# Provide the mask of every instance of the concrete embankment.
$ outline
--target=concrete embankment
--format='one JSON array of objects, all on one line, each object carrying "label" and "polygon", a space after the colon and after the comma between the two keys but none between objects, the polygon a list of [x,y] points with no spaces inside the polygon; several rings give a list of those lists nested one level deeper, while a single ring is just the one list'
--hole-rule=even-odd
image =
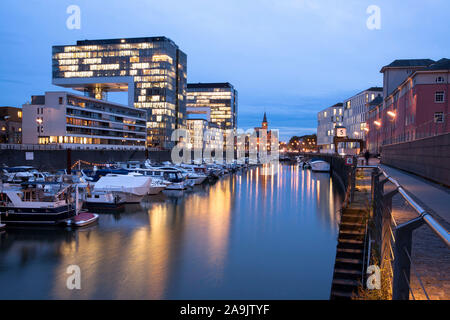
[{"label": "concrete embankment", "polygon": [[[101,150],[28,150],[0,150],[0,166],[32,166],[44,171],[48,171],[67,168],[68,164],[73,165],[76,161],[81,160],[91,163],[99,163],[118,162],[134,160],[139,160],[141,161],[146,159],[146,151],[123,151]],[[149,151],[148,155],[150,159],[157,161],[165,161],[170,160],[170,151]]]}]

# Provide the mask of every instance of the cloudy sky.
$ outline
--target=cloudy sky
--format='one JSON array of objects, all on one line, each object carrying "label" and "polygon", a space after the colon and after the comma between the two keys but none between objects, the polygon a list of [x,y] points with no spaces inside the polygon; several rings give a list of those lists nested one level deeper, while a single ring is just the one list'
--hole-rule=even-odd
[{"label": "cloudy sky", "polygon": [[[57,44],[74,44],[76,40],[150,36],[165,36],[172,39],[188,56],[188,82],[230,82],[239,90],[239,128],[248,128],[259,125],[265,110],[271,127],[280,129],[281,138],[315,132],[316,112],[369,87],[382,85],[381,67],[396,59],[407,58],[425,58],[438,59],[450,56],[450,0],[406,0],[402,1],[368,0],[230,0],[226,1],[206,0],[126,0],[2,0],[0,4],[0,105],[21,106],[32,95],[59,88],[51,85],[51,46]],[[68,5],[78,5],[81,10],[81,28],[72,30],[66,27]],[[368,30],[366,23],[368,18],[367,7],[375,5],[381,9],[381,30]],[[122,94],[109,96],[119,102],[127,102]]]}]

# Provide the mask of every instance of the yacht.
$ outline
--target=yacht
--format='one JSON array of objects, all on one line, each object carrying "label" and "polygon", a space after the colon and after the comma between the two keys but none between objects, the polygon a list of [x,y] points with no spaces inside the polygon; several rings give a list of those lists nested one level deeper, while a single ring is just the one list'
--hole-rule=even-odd
[{"label": "yacht", "polygon": [[123,208],[125,202],[125,198],[120,196],[119,194],[114,194],[113,192],[105,191],[94,191],[90,192],[88,191],[84,199],[84,202],[87,209],[92,210],[98,209],[103,210],[117,210]]},{"label": "yacht", "polygon": [[153,179],[148,176],[143,175],[142,173],[136,172],[132,172],[127,175],[129,175],[133,176],[139,179],[139,178],[150,179],[151,181],[149,188],[147,192],[148,195],[154,195],[158,194],[165,189],[167,185],[165,183],[161,182],[156,179]]},{"label": "yacht", "polygon": [[207,177],[206,175],[200,173],[195,171],[192,167],[180,166],[166,166],[164,167],[160,167],[160,169],[164,171],[165,170],[169,169],[178,170],[183,176],[187,178],[187,184],[190,185],[198,185],[203,183]]},{"label": "yacht", "polygon": [[[66,221],[76,215],[76,207],[75,200],[72,196],[72,185],[65,185],[55,182],[26,182],[19,185],[4,184],[0,186],[0,220],[6,224],[58,224]],[[50,184],[54,185],[50,192],[46,191],[47,189],[42,187]]]},{"label": "yacht", "polygon": [[311,169],[312,171],[317,172],[330,172],[330,165],[328,162],[321,160],[316,160],[312,159],[310,163]]},{"label": "yacht", "polygon": [[151,184],[151,179],[143,177],[141,178],[137,178],[132,175],[108,174],[100,178],[95,184],[93,190],[96,192],[111,192],[114,196],[118,196],[122,199],[124,199],[125,203],[139,203],[143,197],[147,195],[149,188]]}]

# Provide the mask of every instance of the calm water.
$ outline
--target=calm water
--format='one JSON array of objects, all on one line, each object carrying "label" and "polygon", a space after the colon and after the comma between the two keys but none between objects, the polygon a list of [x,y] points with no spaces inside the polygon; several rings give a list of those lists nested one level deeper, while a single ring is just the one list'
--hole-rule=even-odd
[{"label": "calm water", "polygon": [[[139,299],[329,299],[336,246],[338,210],[342,199],[327,174],[299,170],[297,166],[282,165],[273,170],[274,175],[264,176],[261,167],[224,177],[212,185],[197,186],[191,191],[168,193],[150,197],[140,205],[128,206],[122,214],[102,214],[98,224],[87,229],[71,231],[60,228],[46,230],[38,229],[10,229],[0,235],[0,299],[17,298],[58,299],[82,298],[91,299],[116,299],[120,298]],[[67,267],[75,264],[81,267],[81,290],[66,289]]]}]

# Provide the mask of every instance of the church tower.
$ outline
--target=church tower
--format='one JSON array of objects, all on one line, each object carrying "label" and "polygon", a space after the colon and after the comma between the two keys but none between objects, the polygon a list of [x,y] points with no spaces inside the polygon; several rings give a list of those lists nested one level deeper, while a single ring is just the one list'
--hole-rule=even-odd
[{"label": "church tower", "polygon": [[268,127],[268,123],[267,120],[266,113],[264,113],[262,124],[262,129],[266,129],[267,131]]}]

